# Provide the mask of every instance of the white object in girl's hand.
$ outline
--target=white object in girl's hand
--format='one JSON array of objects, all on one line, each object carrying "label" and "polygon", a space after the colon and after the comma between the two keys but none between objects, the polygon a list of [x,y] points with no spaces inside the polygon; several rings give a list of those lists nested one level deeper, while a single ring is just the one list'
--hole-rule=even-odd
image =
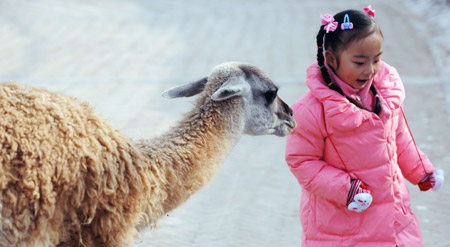
[{"label": "white object in girl's hand", "polygon": [[372,201],[373,198],[372,198],[371,194],[365,193],[360,193],[355,195],[353,201],[348,205],[348,209],[352,211],[358,212],[358,213],[363,211],[365,210],[371,205]]},{"label": "white object in girl's hand", "polygon": [[435,183],[433,187],[432,188],[433,191],[438,191],[441,187],[444,182],[444,173],[442,169],[438,169],[434,174],[435,178]]}]

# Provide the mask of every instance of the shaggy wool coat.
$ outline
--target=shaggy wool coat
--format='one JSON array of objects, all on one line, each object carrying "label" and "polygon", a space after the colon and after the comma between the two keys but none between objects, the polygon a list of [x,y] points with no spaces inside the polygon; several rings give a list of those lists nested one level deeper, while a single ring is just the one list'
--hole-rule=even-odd
[{"label": "shaggy wool coat", "polygon": [[[410,207],[410,196],[404,178],[417,185],[426,174],[435,171],[427,156],[417,149],[407,128],[402,111],[402,107],[405,95],[401,80],[396,69],[382,62],[373,82],[378,92],[382,107],[382,111],[379,115],[357,107],[336,91],[330,90],[323,80],[316,61],[307,70],[307,84],[310,90],[293,105],[294,116],[298,124],[297,128],[287,137],[286,160],[291,170],[303,189],[301,199],[302,247],[373,246],[379,247],[388,246],[423,246],[420,228],[416,217]],[[360,213],[348,210],[346,205],[351,179],[359,179],[371,188],[373,199],[372,205],[366,210]]]}]

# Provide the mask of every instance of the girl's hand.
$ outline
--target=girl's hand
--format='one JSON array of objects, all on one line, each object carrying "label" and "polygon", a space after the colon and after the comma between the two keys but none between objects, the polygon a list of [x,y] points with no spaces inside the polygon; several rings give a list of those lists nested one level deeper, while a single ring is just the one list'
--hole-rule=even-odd
[{"label": "girl's hand", "polygon": [[424,179],[421,180],[418,185],[421,191],[427,191],[430,189],[432,189],[434,191],[438,191],[442,185],[444,181],[444,173],[442,169],[438,169],[437,171],[431,174],[427,174]]},{"label": "girl's hand", "polygon": [[359,212],[361,212],[365,210],[371,205],[372,199],[371,192],[368,186],[367,186],[359,180],[352,180],[351,183],[351,188],[348,196],[347,203],[347,208],[352,211]]}]

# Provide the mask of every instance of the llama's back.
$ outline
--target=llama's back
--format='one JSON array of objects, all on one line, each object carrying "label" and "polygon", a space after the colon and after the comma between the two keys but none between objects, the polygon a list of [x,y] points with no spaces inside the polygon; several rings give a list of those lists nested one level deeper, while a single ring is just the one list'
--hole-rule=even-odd
[{"label": "llama's back", "polygon": [[[1,84],[0,89],[0,231],[0,246],[14,246],[18,242],[22,242],[18,246],[34,245],[45,246],[50,242],[58,243],[61,238],[68,238],[68,232],[79,232],[82,224],[94,221],[99,208],[119,214],[124,212],[113,212],[127,210],[136,211],[137,209],[114,208],[129,196],[134,196],[144,187],[142,183],[130,184],[126,180],[132,178],[139,180],[139,172],[133,162],[140,157],[131,157],[136,153],[127,138],[110,126],[106,120],[98,115],[88,106],[68,97],[42,90],[33,89],[14,84]],[[114,222],[101,222],[107,225]]]}]

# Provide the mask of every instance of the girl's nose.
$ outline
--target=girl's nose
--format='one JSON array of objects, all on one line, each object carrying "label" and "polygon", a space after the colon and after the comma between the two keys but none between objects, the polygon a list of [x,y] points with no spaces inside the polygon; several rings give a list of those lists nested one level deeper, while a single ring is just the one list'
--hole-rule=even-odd
[{"label": "girl's nose", "polygon": [[365,74],[363,75],[367,75],[369,76],[373,74],[375,70],[374,66],[370,65],[367,66],[369,67],[366,67],[363,73]]}]

